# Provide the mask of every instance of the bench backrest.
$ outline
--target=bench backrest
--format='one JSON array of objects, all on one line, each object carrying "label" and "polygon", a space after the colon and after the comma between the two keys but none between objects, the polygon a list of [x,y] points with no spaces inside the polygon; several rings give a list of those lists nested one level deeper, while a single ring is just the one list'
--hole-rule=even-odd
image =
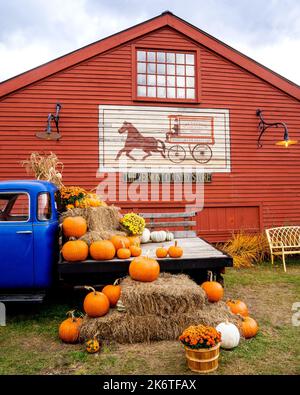
[{"label": "bench backrest", "polygon": [[288,247],[300,247],[300,226],[287,226],[283,227],[278,227],[267,229],[266,228],[266,233],[270,247],[273,248],[279,248],[283,246]]},{"label": "bench backrest", "polygon": [[[157,230],[161,229],[165,230],[167,229],[174,233],[175,238],[182,238],[197,237],[197,232],[191,229],[196,226],[196,221],[192,219],[195,217],[195,212],[187,212],[159,213],[140,213],[141,216],[145,218],[147,224],[146,226],[151,230]],[[180,230],[176,230],[176,228],[180,228]]]}]

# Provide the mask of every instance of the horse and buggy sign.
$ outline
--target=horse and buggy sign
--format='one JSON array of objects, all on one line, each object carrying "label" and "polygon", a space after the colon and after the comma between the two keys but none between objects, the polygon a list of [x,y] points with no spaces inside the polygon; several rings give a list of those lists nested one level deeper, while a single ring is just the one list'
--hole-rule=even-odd
[{"label": "horse and buggy sign", "polygon": [[118,171],[120,161],[126,159],[128,165],[134,171],[167,171],[171,169],[176,170],[176,167],[186,170],[190,169],[202,171],[219,172],[230,172],[230,166],[229,110],[224,109],[209,109],[138,106],[99,106],[99,158],[100,166],[99,171],[103,172]]}]

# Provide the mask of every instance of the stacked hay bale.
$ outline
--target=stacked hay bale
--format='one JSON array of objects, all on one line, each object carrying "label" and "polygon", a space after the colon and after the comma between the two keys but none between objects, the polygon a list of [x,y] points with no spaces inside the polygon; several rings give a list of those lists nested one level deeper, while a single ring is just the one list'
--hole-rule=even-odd
[{"label": "stacked hay bale", "polygon": [[95,336],[100,339],[111,340],[121,343],[128,343],[147,342],[157,340],[176,340],[185,328],[191,325],[201,324],[214,326],[227,319],[235,323],[240,319],[229,312],[225,302],[209,303],[202,288],[184,274],[174,275],[163,272],[156,281],[148,283],[137,282],[126,276],[121,283],[121,301],[124,306],[124,311],[112,310],[106,316],[98,318],[85,317],[81,329],[81,339],[91,338]]}]

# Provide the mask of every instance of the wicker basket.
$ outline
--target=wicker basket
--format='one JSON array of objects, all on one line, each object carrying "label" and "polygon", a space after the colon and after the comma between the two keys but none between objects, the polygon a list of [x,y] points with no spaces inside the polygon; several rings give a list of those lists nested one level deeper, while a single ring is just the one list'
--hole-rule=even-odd
[{"label": "wicker basket", "polygon": [[192,349],[185,347],[186,356],[187,360],[188,366],[192,371],[202,373],[206,373],[214,371],[218,368],[218,360],[219,356],[220,342],[217,346],[207,349]]}]

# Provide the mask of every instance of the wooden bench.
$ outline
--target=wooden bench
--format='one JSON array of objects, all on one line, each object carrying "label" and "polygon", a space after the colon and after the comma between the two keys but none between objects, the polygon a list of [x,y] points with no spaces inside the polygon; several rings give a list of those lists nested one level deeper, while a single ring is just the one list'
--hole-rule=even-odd
[{"label": "wooden bench", "polygon": [[284,270],[286,273],[286,267],[285,256],[287,255],[300,254],[300,226],[286,226],[284,227],[277,227],[266,229],[266,233],[269,245],[271,256],[271,260],[272,266],[274,263],[274,256],[281,256],[283,264]]}]

